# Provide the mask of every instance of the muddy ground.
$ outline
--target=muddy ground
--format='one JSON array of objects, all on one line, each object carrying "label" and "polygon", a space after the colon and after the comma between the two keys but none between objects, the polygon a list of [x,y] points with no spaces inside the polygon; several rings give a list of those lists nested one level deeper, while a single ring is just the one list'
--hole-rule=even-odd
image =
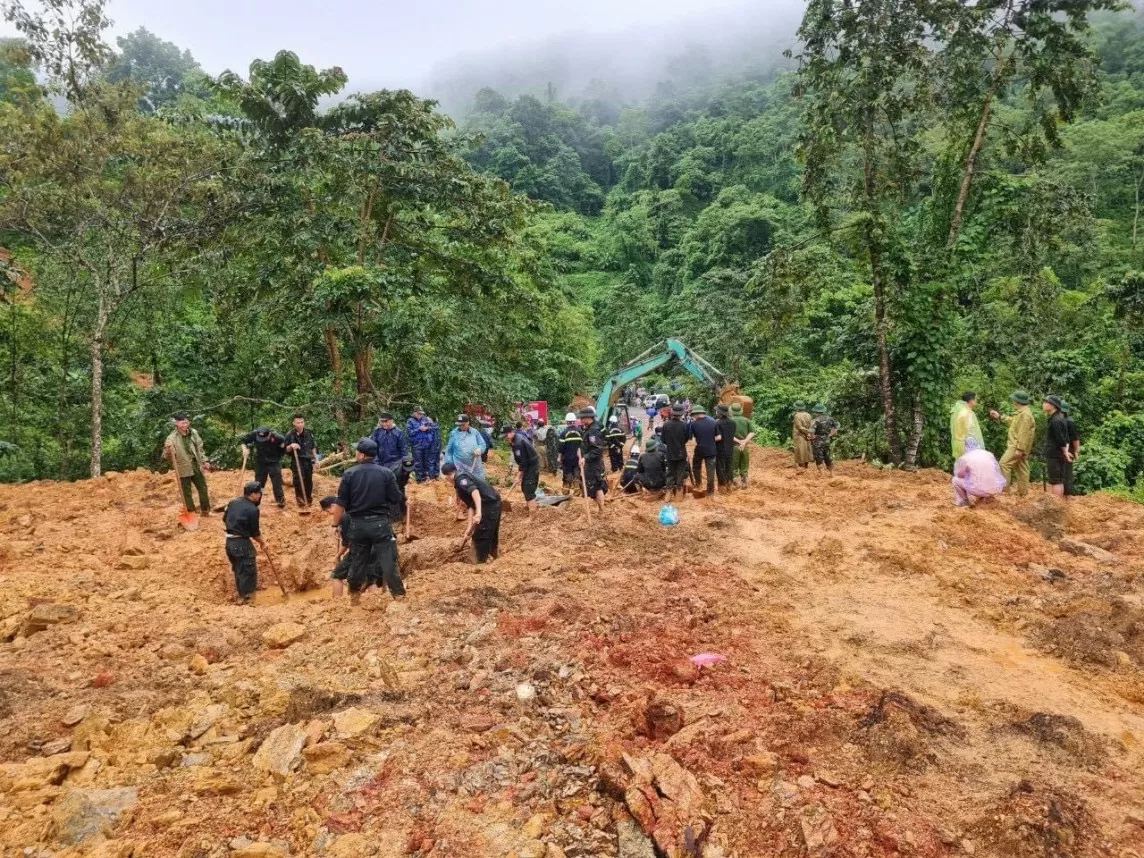
[{"label": "muddy ground", "polygon": [[[519,858],[689,856],[1144,856],[1144,508],[1101,496],[1057,506],[1038,491],[1025,503],[1009,497],[971,511],[953,508],[946,475],[895,473],[844,462],[832,478],[796,471],[778,451],[757,455],[751,488],[727,498],[685,501],[677,528],[660,527],[655,503],[621,499],[588,525],[581,505],[508,516],[502,531],[502,559],[484,568],[458,562],[453,550],[461,531],[445,486],[414,489],[417,541],[401,548],[410,596],[403,604],[370,594],[359,609],[330,599],[324,585],[337,546],[324,516],[264,510],[264,530],[293,592],[284,602],[265,570],[256,608],[234,606],[218,515],[184,533],[170,477],[137,471],[83,483],[0,486],[0,856],[515,856]],[[236,474],[209,478],[217,500],[233,492]],[[726,660],[700,670],[688,657],[715,652]]]}]

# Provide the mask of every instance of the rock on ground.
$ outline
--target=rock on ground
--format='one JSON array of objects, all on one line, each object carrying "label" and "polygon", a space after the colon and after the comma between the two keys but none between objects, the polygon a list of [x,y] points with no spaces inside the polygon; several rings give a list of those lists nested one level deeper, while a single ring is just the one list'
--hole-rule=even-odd
[{"label": "rock on ground", "polygon": [[108,833],[122,816],[138,803],[138,795],[134,786],[111,789],[75,789],[68,791],[52,808],[52,822],[55,839],[63,845],[77,845],[95,836]]},{"label": "rock on ground", "polygon": [[298,725],[289,724],[279,727],[270,733],[254,755],[253,764],[255,768],[283,777],[287,776],[297,768],[301,760],[302,751],[306,740],[306,731]]}]

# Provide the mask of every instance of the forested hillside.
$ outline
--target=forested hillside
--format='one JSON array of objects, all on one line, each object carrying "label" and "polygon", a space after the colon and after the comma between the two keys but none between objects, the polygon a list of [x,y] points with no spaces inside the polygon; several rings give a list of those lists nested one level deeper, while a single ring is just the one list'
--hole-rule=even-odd
[{"label": "forested hillside", "polygon": [[[797,399],[827,401],[846,429],[840,446],[850,454],[891,461],[881,390],[875,304],[861,195],[849,198],[847,164],[831,176],[805,176],[816,143],[839,129],[809,127],[816,119],[799,73],[777,69],[636,104],[611,102],[590,91],[565,102],[527,94],[510,101],[493,90],[480,91],[462,125],[484,134],[484,143],[469,162],[552,206],[535,225],[568,294],[592,306],[605,368],[624,362],[659,337],[678,336],[742,381],[760,406],[760,419],[777,443],[789,433],[790,404]],[[898,117],[908,141],[888,155],[885,178],[895,200],[877,202],[891,264],[886,347],[903,460],[918,446],[916,461],[948,466],[948,407],[962,390],[975,390],[988,404],[1002,406],[1015,387],[1069,399],[1087,442],[1080,480],[1086,489],[1132,485],[1144,469],[1144,341],[1139,330],[1144,301],[1144,249],[1139,220],[1144,166],[1144,36],[1140,13],[1100,13],[1084,38],[1097,63],[1079,46],[1076,78],[1033,82],[1031,67],[1014,69],[986,124],[956,241],[939,269],[926,267],[946,246],[952,219],[942,212],[979,118],[966,98],[971,132],[963,142],[941,113],[958,95],[939,78],[930,99]],[[985,430],[994,448],[1003,447],[1003,426]],[[1078,89],[1058,101],[1040,86]],[[1079,92],[1087,69],[1096,75],[1089,90]]]},{"label": "forested hillside", "polygon": [[[1139,223],[1144,166],[1144,36],[1140,14],[1103,12],[1098,0],[1061,17],[1030,7],[1022,21],[941,19],[943,6],[892,26],[837,15],[830,4],[812,3],[790,58],[779,54],[777,37],[735,69],[700,52],[681,55],[654,94],[636,98],[603,78],[569,91],[519,74],[505,93],[486,86],[454,124],[417,94],[384,91],[352,97],[340,69],[317,70],[288,52],[211,80],[187,52],[144,30],[106,46],[99,16],[79,19],[67,53],[32,25],[0,51],[0,135],[14,144],[0,153],[0,244],[12,253],[0,305],[2,479],[67,476],[154,463],[172,411],[192,410],[213,453],[233,456],[235,434],[304,409],[325,444],[373,426],[378,408],[422,404],[443,415],[473,401],[499,408],[519,399],[543,398],[560,407],[662,336],[678,336],[743,383],[756,402],[765,438],[784,440],[794,399],[826,401],[844,427],[839,452],[895,463],[948,465],[948,408],[963,389],[976,390],[988,406],[1003,406],[1016,386],[1069,399],[1086,442],[1078,479],[1084,489],[1133,486],[1144,469],[1144,236]],[[1003,426],[986,426],[991,447],[1002,447]],[[34,66],[52,85],[35,86]],[[851,75],[864,62],[878,74]]]}]

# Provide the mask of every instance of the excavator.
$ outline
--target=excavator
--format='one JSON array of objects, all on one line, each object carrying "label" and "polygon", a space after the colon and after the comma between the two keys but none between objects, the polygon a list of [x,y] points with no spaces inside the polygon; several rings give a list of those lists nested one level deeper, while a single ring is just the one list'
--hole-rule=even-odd
[{"label": "excavator", "polygon": [[606,425],[611,414],[615,413],[621,426],[630,427],[631,423],[625,403],[615,404],[625,386],[676,361],[716,394],[720,404],[740,403],[745,416],[750,417],[753,409],[753,399],[741,394],[739,385],[730,382],[724,374],[678,339],[668,338],[649,349],[616,371],[603,383],[595,403],[597,419]]}]

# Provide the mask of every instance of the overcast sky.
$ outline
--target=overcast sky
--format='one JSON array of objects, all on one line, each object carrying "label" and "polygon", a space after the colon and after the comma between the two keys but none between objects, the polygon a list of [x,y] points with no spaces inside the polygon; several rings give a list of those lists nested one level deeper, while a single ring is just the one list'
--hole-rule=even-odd
[{"label": "overcast sky", "polygon": [[216,73],[227,67],[244,74],[252,58],[268,58],[281,48],[293,49],[307,62],[322,67],[340,64],[351,77],[350,88],[361,85],[417,87],[426,80],[435,63],[461,54],[563,33],[612,33],[650,25],[661,25],[667,20],[709,13],[714,8],[741,4],[742,0],[716,0],[704,3],[689,0],[423,0],[414,3],[394,0],[137,0],[112,0],[109,10],[118,35],[143,25],[163,38],[189,50],[208,72]]}]

